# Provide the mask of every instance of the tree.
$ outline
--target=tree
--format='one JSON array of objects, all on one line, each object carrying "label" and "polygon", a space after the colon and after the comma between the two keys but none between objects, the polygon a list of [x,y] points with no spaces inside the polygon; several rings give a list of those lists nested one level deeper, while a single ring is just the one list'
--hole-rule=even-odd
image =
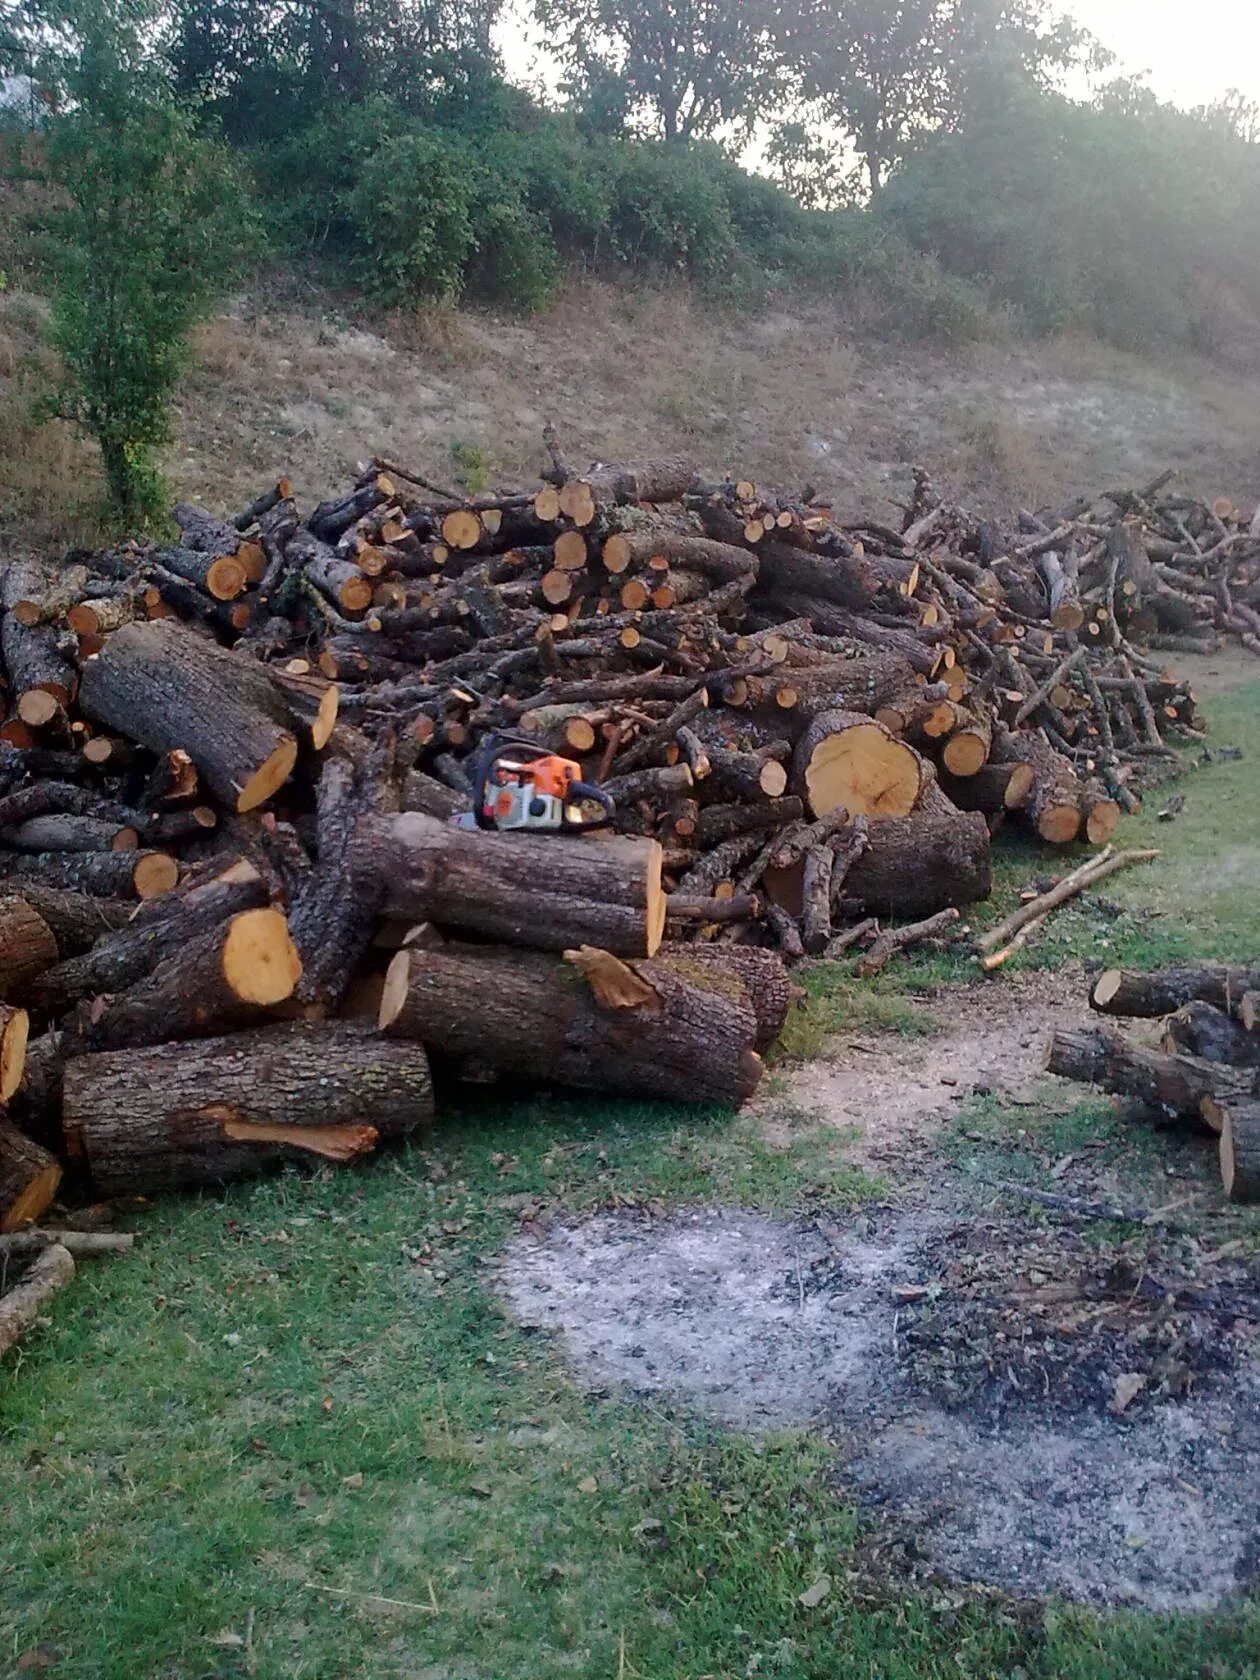
[{"label": "tree", "polygon": [[595,105],[602,116],[620,103],[648,131],[670,143],[710,137],[727,124],[740,136],[777,107],[782,90],[781,67],[775,44],[775,21],[780,9],[772,0],[534,0],[535,14],[567,72],[569,90],[584,105]]},{"label": "tree", "polygon": [[783,14],[776,37],[803,99],[821,124],[837,128],[862,157],[871,194],[878,194],[891,172],[923,135],[941,127],[956,128],[1001,109],[1022,88],[1046,91],[1066,68],[1093,50],[1092,39],[1068,20],[1052,16],[1044,0],[809,0],[796,11]]},{"label": "tree", "polygon": [[160,509],[163,487],[154,456],[169,437],[171,399],[186,358],[189,330],[232,276],[245,243],[244,213],[238,183],[220,151],[197,136],[192,112],[175,101],[165,77],[144,50],[141,28],[124,16],[103,9],[80,17],[73,50],[57,67],[67,106],[50,131],[49,165],[66,201],[50,225],[49,258],[55,282],[50,335],[63,360],[64,374],[54,411],[89,433],[99,445],[111,502],[123,521],[150,520]]}]

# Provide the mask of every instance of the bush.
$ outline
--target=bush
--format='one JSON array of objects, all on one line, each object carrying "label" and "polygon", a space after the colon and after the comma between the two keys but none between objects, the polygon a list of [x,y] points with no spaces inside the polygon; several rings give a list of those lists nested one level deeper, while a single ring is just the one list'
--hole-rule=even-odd
[{"label": "bush", "polygon": [[666,271],[684,273],[701,282],[717,282],[738,265],[739,253],[734,236],[728,199],[698,150],[646,143],[624,143],[613,148],[611,231],[615,254],[626,262]]},{"label": "bush", "polygon": [[343,199],[353,230],[356,266],[366,288],[390,304],[407,305],[461,294],[465,267],[474,250],[474,186],[466,160],[457,148],[433,134],[414,130],[382,145],[365,160],[357,181]]}]

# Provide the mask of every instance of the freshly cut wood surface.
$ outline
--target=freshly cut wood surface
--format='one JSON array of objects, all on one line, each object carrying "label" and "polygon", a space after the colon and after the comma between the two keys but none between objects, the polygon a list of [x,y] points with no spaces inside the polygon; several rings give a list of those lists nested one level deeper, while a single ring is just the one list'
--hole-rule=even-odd
[{"label": "freshly cut wood surface", "polygon": [[1260,968],[1211,962],[1170,966],[1149,972],[1109,969],[1099,976],[1090,993],[1091,1007],[1101,1012],[1118,1016],[1155,1017],[1167,1015],[1198,999],[1228,1012],[1237,1009],[1247,993],[1260,988]]},{"label": "freshly cut wood surface", "polygon": [[661,885],[662,850],[656,841],[629,837],[579,839],[457,830],[419,812],[387,817],[366,817],[355,834],[353,865],[360,878],[378,888],[383,912],[541,949],[561,950],[589,943],[624,956],[649,956],[658,950],[664,930],[666,898]]},{"label": "freshly cut wood surface", "polygon": [[64,1087],[65,1130],[72,1155],[85,1165],[98,1194],[143,1194],[184,1185],[215,1183],[245,1176],[287,1160],[351,1159],[374,1148],[378,1140],[401,1136],[431,1123],[433,1100],[426,1058],[419,1046],[390,1042],[359,1022],[330,1022],[286,1024],[209,1039],[84,1055],[67,1064]]},{"label": "freshly cut wood surface", "polygon": [[831,711],[816,715],[797,744],[793,760],[793,787],[803,795],[816,817],[843,806],[852,816],[903,817],[913,810],[923,784],[923,768],[917,753],[876,721],[856,713]]},{"label": "freshly cut wood surface", "polygon": [[0,1117],[0,1232],[15,1231],[38,1220],[54,1200],[63,1171],[55,1157],[4,1119]]},{"label": "freshly cut wood surface", "polygon": [[1047,1064],[1050,1072],[1139,1100],[1153,1109],[1187,1119],[1202,1118],[1205,1097],[1224,1102],[1249,1093],[1255,1074],[1250,1070],[1237,1070],[1191,1056],[1167,1053],[1130,1044],[1122,1035],[1105,1028],[1061,1029],[1054,1034]]},{"label": "freshly cut wood surface", "polygon": [[1220,1161],[1222,1180],[1227,1197],[1233,1202],[1249,1204],[1260,1203],[1260,1101],[1254,1097],[1249,1100],[1241,1100],[1219,1105],[1218,1112],[1220,1135]]}]

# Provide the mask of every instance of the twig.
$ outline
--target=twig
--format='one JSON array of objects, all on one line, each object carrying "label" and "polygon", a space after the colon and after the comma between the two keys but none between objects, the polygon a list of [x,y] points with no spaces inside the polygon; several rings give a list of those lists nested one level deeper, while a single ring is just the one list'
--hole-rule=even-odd
[{"label": "twig", "polygon": [[0,1298],[0,1355],[14,1345],[24,1331],[39,1315],[44,1305],[74,1277],[75,1261],[68,1248],[54,1243],[37,1256],[21,1283]]},{"label": "twig", "polygon": [[979,1177],[980,1182],[1007,1193],[1019,1195],[1047,1208],[1081,1218],[1116,1220],[1139,1224],[1146,1223],[1151,1217],[1150,1210],[1138,1207],[1129,1207],[1093,1201],[1088,1201],[1060,1194],[1043,1191],[1016,1181]]},{"label": "twig", "polygon": [[37,1253],[54,1245],[60,1245],[76,1257],[128,1252],[135,1246],[136,1233],[94,1232],[53,1229],[28,1229],[0,1236],[0,1257]]},{"label": "twig", "polygon": [[1038,920],[1091,885],[1118,870],[1159,857],[1159,850],[1135,850],[1114,854],[1108,846],[1099,854],[1065,877],[1051,890],[1031,900],[981,937],[976,943],[977,953],[983,955],[1000,947],[1028,923]]},{"label": "twig", "polygon": [[1066,658],[1059,663],[1044,682],[1024,701],[1015,715],[1014,726],[1019,727],[1050,695],[1063,680],[1084,658],[1086,650],[1083,646],[1079,646]]},{"label": "twig", "polygon": [[936,936],[958,920],[960,913],[957,908],[949,907],[922,921],[887,930],[881,933],[855,967],[854,974],[864,978],[878,974],[896,952]]},{"label": "twig", "polygon": [[[406,1601],[388,1596],[339,1588],[307,1580],[303,1584],[305,1588],[333,1596],[418,1611],[427,1614],[440,1614],[440,1608],[434,1599],[429,1605],[414,1601]],[[432,1595],[432,1585],[430,1581],[430,1591]]]}]

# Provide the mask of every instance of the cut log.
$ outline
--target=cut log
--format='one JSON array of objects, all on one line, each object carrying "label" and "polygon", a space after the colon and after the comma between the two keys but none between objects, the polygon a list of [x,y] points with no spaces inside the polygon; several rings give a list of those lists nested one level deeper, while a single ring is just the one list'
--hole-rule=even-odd
[{"label": "cut log", "polygon": [[955,778],[943,772],[940,777],[941,789],[955,806],[961,811],[979,811],[991,816],[1023,807],[1031,794],[1034,778],[1032,767],[1025,763],[990,764],[965,777]]},{"label": "cut log", "polygon": [[1260,988],[1260,968],[1214,963],[1167,967],[1148,973],[1116,969],[1105,970],[1095,983],[1090,994],[1090,1005],[1096,1010],[1110,1015],[1153,1018],[1169,1014],[1196,1000],[1206,1002],[1230,1014],[1237,1009],[1246,993]]},{"label": "cut log", "polygon": [[908,816],[871,823],[869,848],[852,864],[844,884],[844,897],[874,916],[922,918],[951,907],[961,909],[989,897],[992,887],[989,827],[980,813],[956,813],[950,816],[918,811]]},{"label": "cut log", "polygon": [[1189,1120],[1202,1119],[1204,1098],[1225,1102],[1249,1094],[1255,1075],[1251,1070],[1237,1070],[1181,1054],[1173,1054],[1132,1045],[1119,1034],[1104,1028],[1060,1029],[1053,1036],[1047,1066],[1052,1073],[1134,1099],[1163,1115]]},{"label": "cut log", "polygon": [[36,817],[0,831],[0,840],[5,846],[27,853],[62,852],[93,852],[134,850],[137,842],[136,829],[116,822],[84,815],[57,813]]},{"label": "cut log", "polygon": [[1260,1068],[1260,1037],[1250,1032],[1226,1013],[1207,1002],[1196,1000],[1187,1004],[1166,1019],[1161,1040],[1162,1047],[1169,1052],[1190,1054],[1208,1061],[1239,1067]]},{"label": "cut log", "polygon": [[1216,1105],[1216,1114],[1209,1118],[1209,1124],[1218,1119],[1220,1135],[1220,1164],[1222,1180],[1227,1197],[1235,1203],[1251,1204],[1260,1203],[1260,1101],[1254,1098]]},{"label": "cut log", "polygon": [[396,1137],[430,1124],[433,1097],[425,1054],[415,1046],[388,1042],[371,1027],[354,1022],[291,1023],[207,1040],[85,1055],[67,1063],[64,1085],[64,1125],[71,1155],[84,1163],[98,1192],[103,1195],[142,1194],[185,1185],[209,1184],[248,1176],[288,1160],[351,1160],[373,1149],[379,1139]]},{"label": "cut log", "polygon": [[815,716],[795,747],[792,770],[793,790],[801,794],[816,817],[843,806],[852,816],[860,814],[878,818],[903,817],[914,808],[924,781],[923,764],[917,753],[876,721],[858,714],[835,710]]},{"label": "cut log", "polygon": [[0,1232],[11,1232],[37,1221],[53,1201],[61,1180],[61,1169],[55,1157],[0,1117]]},{"label": "cut log", "polygon": [[22,999],[33,980],[58,961],[59,949],[55,935],[45,919],[23,897],[11,896],[0,899],[0,1000]]},{"label": "cut log", "polygon": [[153,906],[154,914],[118,928],[92,947],[44,971],[28,986],[31,1003],[56,1015],[84,997],[126,992],[165,959],[208,932],[223,926],[230,918],[263,905],[267,897],[266,885],[256,874],[245,880],[215,879]]},{"label": "cut log", "polygon": [[353,859],[354,870],[380,886],[383,912],[546,950],[562,950],[588,943],[627,957],[654,955],[662,939],[667,901],[661,885],[662,850],[656,841],[627,837],[605,839],[490,833],[455,829],[417,812],[397,816],[364,818],[356,831]]},{"label": "cut log", "polygon": [[792,1006],[805,994],[791,980],[779,952],[748,945],[721,945],[690,944],[678,946],[663,946],[658,956],[705,966],[725,977],[736,976],[744,989],[745,998],[756,1016],[758,1028],[753,1048],[763,1054],[780,1036]]},{"label": "cut log", "polygon": [[0,853],[0,879],[8,877],[4,891],[21,893],[25,882],[29,880],[49,888],[68,890],[105,898],[130,897],[144,900],[168,893],[177,883],[179,872],[177,860],[162,851],[127,851],[29,854]]},{"label": "cut log", "polygon": [[784,793],[787,785],[787,771],[781,763],[760,754],[736,751],[711,744],[706,749],[710,767],[710,778],[715,787],[728,796],[739,799],[776,799]]},{"label": "cut log", "polygon": [[1027,800],[1020,809],[1021,815],[1036,831],[1041,838],[1052,844],[1067,845],[1076,840],[1081,828],[1082,786],[1069,761],[1039,737],[1028,732],[1013,733],[998,731],[993,743],[992,756],[996,763],[1026,763],[1033,771],[1033,787]]},{"label": "cut log", "polygon": [[182,945],[133,988],[110,1001],[104,1009],[83,1007],[63,1038],[63,1053],[110,1050],[221,1033],[260,1021],[268,1009],[292,997],[303,969],[283,912],[273,907],[242,911],[222,925]]},{"label": "cut log", "polygon": [[968,712],[961,724],[945,743],[942,756],[943,767],[955,778],[973,778],[987,763],[992,741],[993,723],[991,713]]},{"label": "cut log", "polygon": [[269,684],[265,674],[252,660],[208,643],[174,620],[123,626],[84,668],[79,699],[84,713],[109,727],[119,729],[159,753],[179,748],[187,752],[214,791],[236,811],[247,811],[269,799],[288,777],[296,763],[297,743],[293,732],[276,721],[277,706],[263,710],[258,703],[261,687]]},{"label": "cut log", "polygon": [[13,1347],[23,1333],[40,1315],[51,1298],[73,1278],[76,1263],[68,1249],[58,1243],[44,1249],[32,1262],[21,1281],[0,1299],[0,1356]]},{"label": "cut log", "polygon": [[393,1037],[417,1040],[477,1072],[485,1069],[546,1084],[640,1095],[680,1102],[722,1105],[742,1103],[756,1088],[763,1066],[753,1047],[759,1033],[758,1018],[743,996],[743,988],[713,968],[678,955],[618,965],[629,971],[625,1007],[602,1006],[580,968],[558,956],[503,948],[448,945],[437,949],[400,951],[390,965],[381,1007],[380,1028]]}]

